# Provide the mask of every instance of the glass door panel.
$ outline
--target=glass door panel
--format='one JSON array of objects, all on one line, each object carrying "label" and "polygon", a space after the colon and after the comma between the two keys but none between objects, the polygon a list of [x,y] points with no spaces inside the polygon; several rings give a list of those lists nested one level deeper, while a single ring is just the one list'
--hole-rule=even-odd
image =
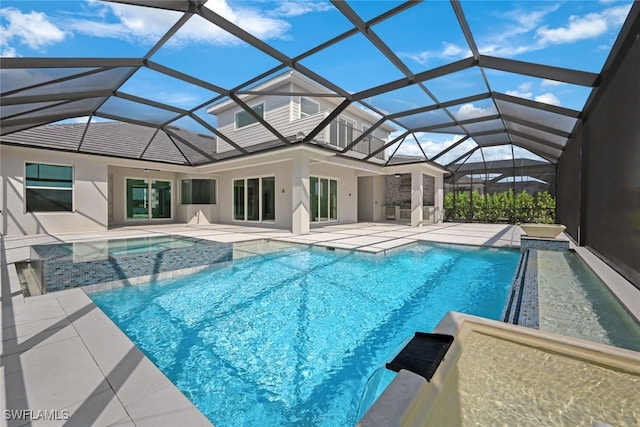
[{"label": "glass door panel", "polygon": [[275,177],[267,177],[262,179],[262,221],[271,221],[275,220]]},{"label": "glass door panel", "polygon": [[149,219],[148,198],[148,181],[144,179],[126,179],[126,219]]},{"label": "glass door panel", "polygon": [[330,180],[329,192],[330,212],[329,218],[332,220],[337,220],[337,180]]},{"label": "glass door panel", "polygon": [[258,221],[260,212],[259,210],[260,194],[260,178],[254,178],[252,179],[247,179],[247,220],[254,221]]},{"label": "glass door panel", "polygon": [[245,203],[245,183],[244,178],[240,180],[234,180],[234,201],[233,199],[234,207],[234,220],[245,220],[245,209],[244,211]]},{"label": "glass door panel", "polygon": [[328,195],[329,189],[329,179],[320,178],[320,198],[319,202],[320,208],[319,216],[321,221],[323,220],[327,220],[329,216],[329,199]]},{"label": "glass door panel", "polygon": [[171,218],[171,182],[167,181],[152,181],[151,186],[151,218],[158,219],[167,219]]},{"label": "glass door panel", "polygon": [[317,177],[310,177],[310,220],[314,222],[319,221],[318,212],[319,206],[318,202],[319,194],[319,181]]}]

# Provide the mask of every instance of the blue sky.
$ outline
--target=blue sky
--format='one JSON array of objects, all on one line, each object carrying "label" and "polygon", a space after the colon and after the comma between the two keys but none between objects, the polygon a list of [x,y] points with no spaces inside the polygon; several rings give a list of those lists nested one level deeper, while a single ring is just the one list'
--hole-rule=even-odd
[{"label": "blue sky", "polygon": [[[599,73],[631,6],[631,1],[494,1],[462,1],[461,5],[480,52],[484,54]],[[0,53],[5,57],[142,57],[180,17],[182,13],[92,0],[56,1],[17,1],[3,0],[0,7]],[[208,0],[206,6],[292,58],[353,27],[328,1],[252,1]],[[198,16],[194,16],[151,60],[226,88],[232,88],[278,64],[276,60],[246,44]],[[426,1],[374,26],[373,30],[407,66],[412,72],[417,73],[471,56],[449,1]],[[302,64],[352,93],[402,77],[402,73],[372,46],[364,36],[357,34],[323,51],[302,60]],[[587,88],[488,69],[486,76],[493,90],[581,111],[590,92]],[[122,89],[128,93],[144,96],[182,108],[191,108],[217,95],[185,83],[177,82],[151,70],[140,70]],[[424,83],[440,102],[488,91],[480,72],[475,68]],[[373,106],[388,113],[433,103],[420,90],[409,88],[367,100]],[[348,4],[366,21],[396,6],[402,2],[359,0]],[[441,149],[459,138],[454,135],[419,135],[426,152]],[[491,113],[490,106],[477,102],[456,108],[451,112],[460,117]]]}]

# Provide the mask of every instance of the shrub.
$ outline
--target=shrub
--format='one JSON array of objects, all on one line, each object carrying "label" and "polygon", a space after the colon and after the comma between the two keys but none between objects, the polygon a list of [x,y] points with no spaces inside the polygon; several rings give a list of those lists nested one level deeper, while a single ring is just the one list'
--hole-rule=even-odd
[{"label": "shrub", "polygon": [[512,224],[533,222],[546,223],[555,223],[556,200],[547,192],[541,192],[534,196],[524,191],[514,196],[512,189],[503,192],[486,195],[482,195],[478,192],[459,191],[455,195],[455,201],[453,192],[447,193],[444,199],[445,220],[479,221],[492,223],[501,222],[507,222]]}]

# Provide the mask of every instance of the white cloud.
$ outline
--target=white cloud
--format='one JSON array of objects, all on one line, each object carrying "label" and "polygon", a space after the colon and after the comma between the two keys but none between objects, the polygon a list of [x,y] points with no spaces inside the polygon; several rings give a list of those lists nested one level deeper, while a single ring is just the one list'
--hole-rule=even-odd
[{"label": "white cloud", "polygon": [[430,61],[433,59],[444,59],[448,60],[455,59],[462,59],[472,55],[467,46],[463,47],[449,42],[442,42],[442,49],[435,51],[407,52],[400,52],[399,56],[407,58],[412,60],[423,66],[428,66]]},{"label": "white cloud", "polygon": [[569,17],[569,21],[566,26],[554,28],[549,28],[549,26],[543,26],[537,29],[535,35],[540,45],[544,46],[556,44],[572,43],[581,40],[593,38],[600,36],[611,30],[613,28],[622,25],[629,11],[630,5],[622,5],[605,9],[598,13],[592,13],[582,16],[573,15]]},{"label": "white cloud", "polygon": [[544,88],[549,87],[555,87],[560,86],[566,84],[563,82],[547,79],[543,79],[541,83],[540,82],[540,87]]},{"label": "white cloud", "polygon": [[[416,136],[422,148],[429,158],[431,158],[438,154],[461,139],[463,137],[459,135],[451,135],[447,138],[440,141],[434,140],[432,135],[421,133],[416,133]],[[419,150],[416,145],[415,149]]]},{"label": "white cloud", "polygon": [[[232,8],[225,0],[211,0],[204,4],[208,8],[262,40],[282,38],[286,32],[287,33],[291,27],[289,23],[283,20],[266,17],[260,10],[251,8],[237,7]],[[229,42],[230,35],[207,22],[205,28],[199,28],[194,32],[188,35],[194,38],[201,37],[201,31],[204,31],[212,36],[217,38],[219,42],[225,43]],[[222,31],[224,36],[221,38],[217,31]],[[232,43],[236,43],[236,39],[232,39]]]},{"label": "white cloud", "polygon": [[[132,43],[149,46],[158,41],[182,14],[174,11],[116,3],[105,3],[94,0],[88,0],[81,5],[82,11],[60,14],[56,18],[39,12],[24,13],[15,8],[2,8],[0,13],[8,25],[0,27],[4,35],[0,43],[0,50],[8,56],[17,55],[15,47],[9,45],[11,40],[15,40],[34,49],[41,50],[46,47],[63,41],[74,34],[122,40]],[[320,2],[283,0],[271,9],[259,8],[241,2],[231,5],[225,0],[209,0],[204,6],[262,40],[287,39],[291,25],[285,18],[316,12],[323,12],[334,8],[328,2]],[[215,45],[239,45],[244,43],[215,25],[197,16],[193,16],[169,41],[169,45],[180,46],[196,43]]]},{"label": "white cloud", "polygon": [[427,66],[432,55],[430,52],[424,51],[423,52],[415,53],[402,53],[402,51],[399,55],[410,59],[416,62],[421,65],[426,66]]},{"label": "white cloud", "polygon": [[509,95],[527,99],[531,99],[533,95],[532,91],[531,90],[532,86],[532,82],[525,82],[519,85],[517,90],[512,90],[506,91],[506,94]]},{"label": "white cloud", "polygon": [[552,45],[573,43],[582,40],[597,38],[621,26],[625,19],[631,6],[630,4],[608,7],[599,12],[590,13],[582,16],[574,15],[570,16],[566,24],[555,27],[548,25],[541,25],[546,16],[559,9],[559,4],[535,11],[524,11],[519,9],[498,15],[511,21],[508,25],[502,27],[494,34],[479,40],[479,49],[482,54],[511,57],[525,53],[540,50]]},{"label": "white cloud", "polygon": [[541,45],[572,43],[579,40],[597,37],[603,34],[607,31],[608,27],[606,20],[599,14],[594,13],[581,17],[571,16],[567,27],[560,27],[552,29],[547,26],[537,28],[536,35]]},{"label": "white cloud", "polygon": [[477,107],[472,103],[468,103],[462,105],[457,112],[454,114],[458,120],[463,120],[492,115],[497,113],[493,105],[487,108],[483,108]]},{"label": "white cloud", "polygon": [[402,144],[395,154],[399,155],[420,157],[424,158],[422,152],[416,143],[413,139],[409,140],[409,136]]},{"label": "white cloud", "polygon": [[503,160],[509,160],[513,158],[512,154],[511,145],[506,144],[504,145],[485,147],[482,148],[482,153],[486,162],[496,161]]},{"label": "white cloud", "polygon": [[3,45],[0,55],[2,57],[17,57],[19,56],[15,48],[9,46],[5,47]]},{"label": "white cloud", "polygon": [[462,58],[466,56],[469,52],[469,50],[454,44],[453,43],[443,42],[443,49],[441,52],[441,57],[458,57]]},{"label": "white cloud", "polygon": [[[149,8],[116,3],[97,4],[93,1],[88,4],[96,7],[95,11],[101,15],[100,19],[75,18],[69,19],[68,25],[74,32],[91,36],[120,39],[149,45],[155,43],[179,18],[180,14],[159,9]],[[256,9],[237,7],[232,8],[225,0],[209,0],[204,6],[259,38],[263,40],[283,37],[290,28],[290,24],[285,21],[264,16]],[[229,45],[242,44],[240,40],[213,24],[197,16],[193,16],[171,39],[170,44],[180,46],[192,43],[197,43],[221,45]],[[111,15],[104,10],[109,12],[116,18],[116,22],[109,22],[105,19]]]},{"label": "white cloud", "polygon": [[544,19],[548,15],[554,12],[559,8],[559,4],[554,4],[538,10],[523,10],[519,8],[505,13],[495,14],[499,17],[508,21],[507,25],[500,27],[496,33],[490,35],[480,40],[479,47],[480,53],[488,55],[512,57],[530,51],[533,47],[530,43],[522,42],[521,36],[525,35],[536,29]]},{"label": "white cloud", "polygon": [[[538,95],[534,95],[533,86],[533,82],[525,82],[520,84],[516,90],[507,90],[505,94],[527,99],[532,99],[536,101],[559,106],[561,103],[558,97],[552,93],[548,92]],[[540,84],[541,88],[558,86],[564,83],[544,79]]]},{"label": "white cloud", "polygon": [[14,40],[35,50],[41,50],[48,46],[55,44],[64,40],[66,35],[64,31],[50,21],[49,17],[43,13],[32,11],[28,13],[24,13],[14,7],[0,9],[0,16],[6,20],[6,26],[0,26],[3,36],[0,45],[3,51],[3,57],[5,52],[9,55],[18,56],[15,47],[9,45],[10,41]]},{"label": "white cloud", "polygon": [[324,12],[334,8],[330,3],[326,2],[304,1],[298,1],[284,0],[279,5],[272,13],[276,16],[285,17],[293,17],[315,12]]},{"label": "white cloud", "polygon": [[536,101],[553,105],[560,106],[560,100],[553,94],[548,92],[543,94],[542,94],[535,97],[535,101]]}]

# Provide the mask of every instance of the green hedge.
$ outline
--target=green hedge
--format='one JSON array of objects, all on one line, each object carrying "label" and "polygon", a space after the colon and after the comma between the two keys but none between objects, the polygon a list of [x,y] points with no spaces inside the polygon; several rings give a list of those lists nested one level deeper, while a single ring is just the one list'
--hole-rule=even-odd
[{"label": "green hedge", "polygon": [[536,197],[524,191],[514,196],[512,189],[504,192],[484,196],[475,190],[471,195],[468,191],[457,193],[455,208],[454,204],[454,193],[448,193],[444,200],[445,220],[459,220],[495,223],[501,222],[516,223],[555,223],[556,200],[547,192],[539,192]]}]

